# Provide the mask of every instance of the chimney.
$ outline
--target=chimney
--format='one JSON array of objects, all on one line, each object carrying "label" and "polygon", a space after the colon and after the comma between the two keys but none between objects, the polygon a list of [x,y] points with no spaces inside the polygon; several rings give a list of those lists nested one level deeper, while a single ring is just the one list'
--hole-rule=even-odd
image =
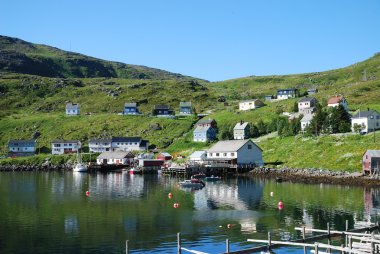
[{"label": "chimney", "polygon": [[240,125],[243,125],[243,120],[241,120],[240,123]]}]

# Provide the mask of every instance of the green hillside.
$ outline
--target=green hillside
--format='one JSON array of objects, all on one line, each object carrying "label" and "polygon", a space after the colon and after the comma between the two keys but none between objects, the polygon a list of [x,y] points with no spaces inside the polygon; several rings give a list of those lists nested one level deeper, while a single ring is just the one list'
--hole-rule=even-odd
[{"label": "green hillside", "polygon": [[191,78],[180,74],[172,73],[162,70],[140,66],[102,60],[76,53],[65,51],[52,47],[44,45],[30,43],[19,39],[4,36],[0,36],[0,71],[16,73],[29,74],[47,77],[78,78],[89,78],[100,77],[136,79],[187,79]]},{"label": "green hillside", "polygon": [[[39,147],[45,150],[51,140],[56,138],[69,139],[79,139],[85,143],[89,138],[117,136],[140,136],[149,140],[152,145],[167,151],[189,155],[192,151],[206,148],[212,144],[192,143],[192,132],[196,117],[176,119],[161,119],[150,116],[153,106],[157,104],[166,104],[178,111],[180,101],[191,101],[197,113],[207,114],[218,122],[219,133],[229,131],[240,120],[251,122],[256,125],[260,122],[267,124],[275,122],[281,112],[291,112],[299,98],[274,102],[266,102],[266,106],[255,110],[242,112],[238,110],[238,101],[253,98],[261,98],[268,94],[275,95],[278,88],[298,88],[303,95],[308,88],[317,88],[319,92],[314,96],[325,106],[327,99],[336,94],[343,94],[347,100],[351,113],[369,108],[380,111],[380,53],[366,60],[344,68],[323,72],[281,76],[249,77],[211,83],[149,68],[122,64],[127,69],[144,73],[144,77],[126,74],[122,68],[118,70],[119,63],[109,62],[40,45],[32,44],[20,40],[7,37],[0,37],[0,125],[0,145],[5,153],[7,140],[30,138],[34,133],[40,132]],[[380,134],[374,143],[371,135],[349,135],[336,135],[310,138],[300,135],[285,138],[275,137],[260,139],[259,145],[263,148],[265,161],[283,166],[328,168],[333,169],[357,170],[360,166],[360,158],[365,149],[380,149]],[[56,65],[54,75],[29,72],[22,60],[18,61],[6,52],[20,52],[28,58],[39,59],[50,68]],[[138,102],[142,116],[119,116],[125,102]],[[81,104],[81,117],[67,117],[64,113],[65,104],[70,101]],[[82,58],[96,65],[70,65],[71,58]],[[53,59],[54,64],[44,60]]]}]

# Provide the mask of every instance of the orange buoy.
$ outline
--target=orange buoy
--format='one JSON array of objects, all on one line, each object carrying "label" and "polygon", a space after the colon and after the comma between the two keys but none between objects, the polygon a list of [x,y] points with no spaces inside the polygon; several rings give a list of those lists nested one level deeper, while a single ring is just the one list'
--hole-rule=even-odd
[{"label": "orange buoy", "polygon": [[87,190],[85,194],[87,195],[85,196],[90,196],[90,192],[88,191]]},{"label": "orange buoy", "polygon": [[278,209],[281,210],[283,209],[283,203],[281,200],[278,204]]},{"label": "orange buoy", "polygon": [[168,196],[169,199],[172,198],[172,193],[169,193]]},{"label": "orange buoy", "polygon": [[174,203],[173,207],[176,208],[180,207],[179,206],[179,204],[178,203]]}]

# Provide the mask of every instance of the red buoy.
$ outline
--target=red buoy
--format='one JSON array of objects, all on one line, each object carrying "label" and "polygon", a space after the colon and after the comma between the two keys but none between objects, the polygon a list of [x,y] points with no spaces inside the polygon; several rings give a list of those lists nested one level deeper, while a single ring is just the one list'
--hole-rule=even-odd
[{"label": "red buoy", "polygon": [[281,200],[278,204],[278,209],[281,210],[283,209],[283,203]]},{"label": "red buoy", "polygon": [[169,199],[172,198],[172,193],[169,193],[168,196]]},{"label": "red buoy", "polygon": [[88,191],[86,191],[86,196],[90,196],[90,192]]},{"label": "red buoy", "polygon": [[174,203],[173,207],[176,208],[180,207],[179,206],[179,204],[178,203]]}]

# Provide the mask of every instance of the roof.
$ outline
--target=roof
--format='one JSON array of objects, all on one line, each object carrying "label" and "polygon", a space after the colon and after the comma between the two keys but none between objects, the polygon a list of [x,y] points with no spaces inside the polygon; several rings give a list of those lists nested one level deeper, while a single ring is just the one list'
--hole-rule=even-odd
[{"label": "roof", "polygon": [[76,103],[67,103],[66,105],[66,109],[76,109],[80,108],[80,105]]},{"label": "roof", "polygon": [[207,151],[212,153],[213,152],[235,152],[237,151],[244,145],[248,142],[252,142],[255,145],[261,150],[263,150],[255,144],[255,143],[250,140],[227,140],[225,141],[220,141],[218,142],[213,146],[209,149]]},{"label": "roof", "polygon": [[336,104],[340,102],[340,101],[344,99],[342,96],[333,96],[335,97],[331,97],[328,101],[328,104]]},{"label": "roof", "polygon": [[172,157],[172,155],[166,152],[161,152],[160,155],[162,155],[166,157]]},{"label": "roof", "polygon": [[112,152],[104,152],[100,154],[97,158],[98,159],[115,159],[126,158],[127,156],[131,156],[131,154],[133,158],[134,156],[131,152],[119,151],[116,151]]},{"label": "roof", "polygon": [[317,100],[313,97],[304,97],[306,98],[301,98],[303,99],[299,100],[299,104],[301,102],[309,102],[315,100]]},{"label": "roof", "polygon": [[126,103],[125,102],[124,107],[137,107],[137,103]]},{"label": "roof", "polygon": [[206,151],[196,151],[192,153],[189,157],[191,159],[195,158],[199,158],[206,154]]},{"label": "roof", "polygon": [[215,122],[215,120],[210,118],[206,119],[201,119],[196,123],[199,124],[212,124],[210,123]]},{"label": "roof", "polygon": [[167,105],[156,105],[155,104],[154,109],[159,109],[164,110],[165,109],[169,109],[171,108]]},{"label": "roof", "polygon": [[17,144],[17,146],[22,145],[24,145],[32,143],[36,143],[36,140],[32,139],[33,140],[10,140],[8,143],[8,145],[16,146],[14,145]]},{"label": "roof", "polygon": [[80,141],[78,140],[54,140],[50,143],[80,143]]},{"label": "roof", "polygon": [[367,111],[360,111],[351,118],[367,118],[372,115],[376,114],[380,114],[376,111],[374,110],[371,110]]},{"label": "roof", "polygon": [[368,150],[364,153],[367,154],[368,154],[372,157],[380,157],[380,150]]},{"label": "roof", "polygon": [[248,122],[243,122],[241,125],[241,122],[239,122],[235,125],[234,130],[243,130],[248,126]]},{"label": "roof", "polygon": [[211,130],[211,126],[197,126],[194,131],[195,132],[207,132],[210,128]]},{"label": "roof", "polygon": [[250,100],[246,100],[240,101],[240,103],[251,102],[259,101],[259,99],[248,99]]},{"label": "roof", "polygon": [[301,122],[308,122],[312,120],[313,119],[313,115],[311,114],[306,114],[306,116],[305,114],[301,120]]},{"label": "roof", "polygon": [[112,140],[110,139],[91,139],[90,138],[89,143],[111,143]]},{"label": "roof", "polygon": [[192,106],[191,102],[180,102],[180,107],[191,107]]},{"label": "roof", "polygon": [[294,91],[298,89],[293,88],[289,88],[287,89],[278,89],[277,92],[284,91]]},{"label": "roof", "polygon": [[141,137],[112,137],[112,142],[139,142],[137,143],[141,142],[142,138],[141,140]]}]

